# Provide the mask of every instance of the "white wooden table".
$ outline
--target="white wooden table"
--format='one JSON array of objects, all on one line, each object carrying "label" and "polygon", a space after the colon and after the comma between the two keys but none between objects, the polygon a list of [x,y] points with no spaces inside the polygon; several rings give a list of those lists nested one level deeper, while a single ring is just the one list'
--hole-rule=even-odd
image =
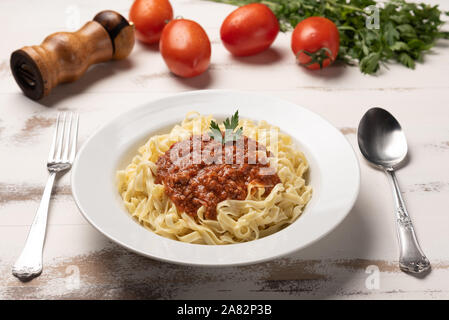
[{"label": "white wooden table", "polygon": [[[196,20],[205,28],[212,42],[212,65],[207,73],[192,79],[180,79],[170,74],[156,48],[137,44],[128,60],[93,67],[77,82],[59,87],[50,96],[37,103],[23,96],[9,70],[9,53],[23,46],[40,43],[47,34],[62,30],[74,30],[101,10],[113,9],[127,16],[132,1],[34,1],[2,0],[0,4],[0,12],[3,34],[0,56],[0,299],[115,298],[219,298],[289,299],[308,298],[387,298],[449,298],[449,208],[449,42],[441,41],[414,71],[395,65],[375,76],[364,76],[354,67],[334,67],[318,72],[309,72],[296,65],[289,46],[290,33],[280,34],[271,49],[254,57],[232,58],[224,48],[219,38],[220,23],[235,7],[197,0],[171,0],[176,15]],[[407,135],[411,159],[409,164],[397,173],[421,244],[432,264],[432,272],[423,278],[406,275],[399,270],[392,197],[386,177],[360,159],[362,179],[360,194],[354,208],[340,226],[324,239],[305,249],[282,259],[251,266],[226,268],[193,268],[158,262],[131,253],[107,240],[84,220],[71,197],[69,173],[58,181],[51,206],[45,251],[45,267],[42,276],[24,284],[11,275],[11,266],[23,246],[47,177],[45,163],[57,112],[63,110],[77,111],[81,114],[80,137],[81,144],[97,128],[121,113],[151,100],[183,91],[213,88],[262,91],[304,106],[326,118],[342,131],[358,152],[355,134],[359,119],[369,107],[378,106],[386,108],[399,119]],[[449,10],[449,3],[440,0],[442,9]]]}]

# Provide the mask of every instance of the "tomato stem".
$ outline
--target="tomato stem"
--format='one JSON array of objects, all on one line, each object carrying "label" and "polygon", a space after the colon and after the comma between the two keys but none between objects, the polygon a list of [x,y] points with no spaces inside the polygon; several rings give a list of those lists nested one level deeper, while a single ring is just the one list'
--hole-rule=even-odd
[{"label": "tomato stem", "polygon": [[296,55],[297,60],[299,60],[299,56],[302,52],[303,53],[310,57],[312,59],[307,63],[299,63],[302,65],[307,67],[316,63],[318,63],[321,70],[323,67],[323,63],[326,59],[330,59],[332,63],[333,61],[332,56],[332,52],[329,48],[325,47],[322,48],[314,52],[310,52],[306,50],[303,49],[299,51]]}]

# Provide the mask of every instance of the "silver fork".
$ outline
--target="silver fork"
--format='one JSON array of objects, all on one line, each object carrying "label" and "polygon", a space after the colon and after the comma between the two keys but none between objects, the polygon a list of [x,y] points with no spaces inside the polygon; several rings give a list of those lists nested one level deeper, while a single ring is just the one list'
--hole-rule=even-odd
[{"label": "silver fork", "polygon": [[78,128],[79,118],[77,114],[70,113],[70,115],[58,113],[54,134],[47,163],[47,168],[50,174],[44,190],[42,198],[32,224],[24,247],[19,257],[12,268],[12,274],[21,280],[26,281],[38,276],[42,271],[42,261],[46,230],[49,204],[53,186],[57,173],[70,169],[75,158]]}]

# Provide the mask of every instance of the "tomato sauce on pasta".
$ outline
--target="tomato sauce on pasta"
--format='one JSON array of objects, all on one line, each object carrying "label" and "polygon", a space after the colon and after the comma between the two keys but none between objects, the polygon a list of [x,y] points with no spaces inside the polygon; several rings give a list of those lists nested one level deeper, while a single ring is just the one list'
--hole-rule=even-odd
[{"label": "tomato sauce on pasta", "polygon": [[231,141],[227,144],[223,144],[212,139],[206,134],[194,136],[174,144],[157,161],[157,174],[155,182],[164,184],[166,193],[175,204],[179,210],[187,213],[196,219],[198,208],[205,206],[205,218],[216,220],[216,207],[219,202],[229,199],[236,200],[243,200],[247,197],[248,183],[265,188],[265,193],[269,194],[274,186],[281,182],[274,169],[270,167],[268,160],[270,154],[263,145],[254,140],[244,136],[237,141]]}]

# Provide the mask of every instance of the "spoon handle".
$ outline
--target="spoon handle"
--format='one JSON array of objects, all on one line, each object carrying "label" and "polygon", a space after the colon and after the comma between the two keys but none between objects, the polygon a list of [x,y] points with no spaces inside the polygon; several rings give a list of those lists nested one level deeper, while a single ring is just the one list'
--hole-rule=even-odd
[{"label": "spoon handle", "polygon": [[417,239],[411,219],[408,213],[403,200],[395,173],[393,169],[384,170],[389,178],[389,179],[392,186],[396,208],[395,212],[396,216],[396,221],[397,231],[400,248],[400,257],[399,262],[401,270],[413,273],[420,273],[430,269],[430,263],[420,247]]}]

